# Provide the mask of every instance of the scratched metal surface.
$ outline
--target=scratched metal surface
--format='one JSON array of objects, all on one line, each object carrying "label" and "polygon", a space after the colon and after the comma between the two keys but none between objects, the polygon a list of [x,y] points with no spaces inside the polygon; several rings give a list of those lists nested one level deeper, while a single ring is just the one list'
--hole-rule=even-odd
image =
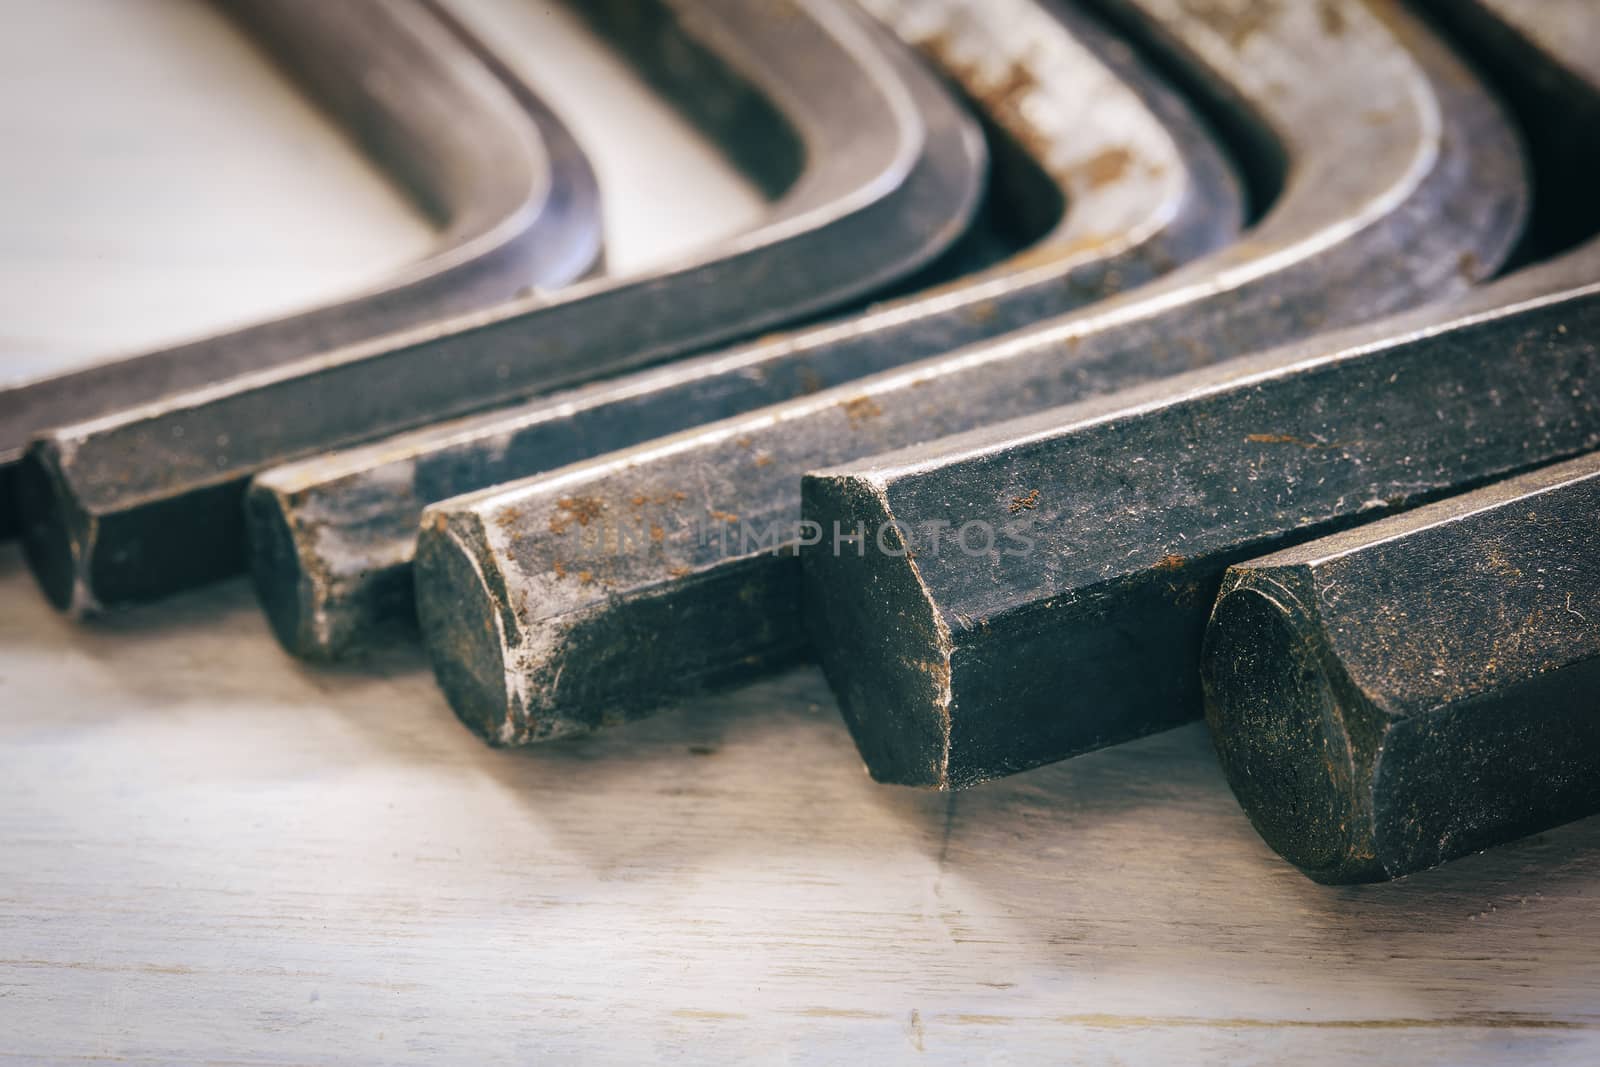
[{"label": "scratched metal surface", "polygon": [[[1261,844],[1232,798],[1196,726],[949,797],[870,784],[819,675],[806,670],[597,737],[525,751],[489,751],[454,721],[420,660],[393,656],[366,672],[305,670],[281,654],[240,581],[84,628],[57,617],[38,596],[13,545],[0,551],[0,1062],[370,1063],[683,1060],[1009,1062],[1532,1062],[1600,1056],[1600,820],[1589,820],[1389,886],[1331,889],[1307,882]],[[663,137],[663,163],[648,172],[606,165],[645,118],[635,97],[571,119],[628,212],[667,182],[702,224],[722,224],[718,205],[757,206],[682,138]],[[137,307],[123,289],[187,276],[138,236],[149,221],[129,212],[63,222],[67,238],[116,234],[112,252],[75,261],[75,278],[103,289],[128,329],[178,332],[199,308]],[[38,109],[0,93],[0,124],[24,157],[58,168],[126,149],[91,139],[67,145]],[[506,27],[530,56],[592,70],[569,25],[545,22],[515,0],[469,0],[471,15]],[[165,78],[136,80],[154,115],[224,71],[175,49]],[[0,206],[0,292],[31,269],[16,227],[39,228]],[[183,128],[149,123],[138,134],[150,153],[199,151]],[[379,258],[396,238],[380,215],[348,226],[352,242]],[[31,29],[89,6],[0,0],[0,15],[26,10]],[[659,230],[629,255],[698,238],[693,221]],[[34,298],[84,312],[78,288],[42,286]],[[179,0],[144,0],[175,26],[200,17]],[[58,60],[62,77],[96,62],[80,39]],[[84,348],[83,322],[61,322],[63,351]],[[132,19],[118,0],[94,0],[103,19]],[[128,48],[131,24],[88,43]],[[293,208],[342,217],[337,199]]]}]

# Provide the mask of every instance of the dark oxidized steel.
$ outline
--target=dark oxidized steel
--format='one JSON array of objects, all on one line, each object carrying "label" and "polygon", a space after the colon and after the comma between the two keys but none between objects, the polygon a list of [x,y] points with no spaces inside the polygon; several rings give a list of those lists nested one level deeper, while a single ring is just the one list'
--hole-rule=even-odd
[{"label": "dark oxidized steel", "polygon": [[1585,457],[1229,569],[1207,633],[1204,662],[1207,716],[1224,770],[1253,823],[1271,846],[1317,881],[1337,883],[1391,879],[1600,810],[1600,453]]},{"label": "dark oxidized steel", "polygon": [[[892,520],[914,532],[933,522],[979,522],[1001,531],[994,558],[976,558],[957,543],[896,561],[867,546],[868,560],[814,550],[808,558],[814,625],[823,657],[869,767],[885,780],[952,788],[1177,724],[1199,714],[1198,655],[1205,617],[1225,565],[1353,522],[1591,447],[1600,428],[1593,389],[1594,283],[1600,281],[1600,245],[1592,244],[1556,262],[1522,272],[1451,307],[1417,313],[1143,391],[881,458],[810,480],[808,518],[876,526]],[[1534,95],[1541,110],[1592,110],[1595,92],[1582,76],[1558,84],[1560,96]],[[883,598],[852,586],[851,571],[871,575]],[[1003,533],[1008,523],[1033,542],[1019,546]],[[1538,69],[1524,68],[1528,88],[1538,90]]]},{"label": "dark oxidized steel", "polygon": [[1460,293],[1493,269],[1519,230],[1526,195],[1519,148],[1504,115],[1446,48],[1387,4],[1382,21],[1364,4],[1272,5],[1273,18],[1234,20],[1231,6],[1166,0],[1114,3],[1185,65],[1270,126],[1290,161],[1283,192],[1258,227],[1232,248],[1086,311],[982,345],[436,507],[426,513],[417,558],[417,605],[439,678],[460,717],[496,743],[520,743],[593,727],[649,711],[669,700],[791,660],[804,648],[793,546],[800,537],[799,477],[805,471],[1176,373],[1291,337]]},{"label": "dark oxidized steel", "polygon": [[[1124,44],[1063,7],[1046,12],[1033,0],[945,0],[940,4],[871,0],[869,7],[958,81],[998,131],[989,210],[973,235],[945,259],[964,276],[847,319],[440,425],[269,471],[257,478],[248,497],[253,575],[276,634],[289,650],[313,658],[334,658],[394,636],[391,621],[413,626],[411,567],[419,517],[424,505],[806,393],[1017,328],[1151,278],[1228,241],[1240,226],[1239,192],[1217,150],[1182,103],[1141,69]],[[988,249],[1016,244],[1011,234],[1040,234],[1031,245],[989,267]]]},{"label": "dark oxidized steel", "polygon": [[[1485,288],[1468,300],[1095,401],[807,476],[805,513],[826,535],[805,551],[806,591],[816,645],[870,772],[883,781],[948,788],[964,786],[1190,721],[1201,713],[1198,661],[1205,621],[1224,570],[1231,563],[1483,481],[1600,445],[1600,284],[1600,246]],[[833,547],[833,526],[863,539]]]}]

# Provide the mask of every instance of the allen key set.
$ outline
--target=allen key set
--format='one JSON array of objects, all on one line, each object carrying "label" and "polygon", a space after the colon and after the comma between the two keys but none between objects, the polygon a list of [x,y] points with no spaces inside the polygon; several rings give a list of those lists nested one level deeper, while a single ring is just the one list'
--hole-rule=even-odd
[{"label": "allen key set", "polygon": [[766,213],[747,229],[643,275],[606,274],[600,233],[604,193],[569,128],[445,0],[217,0],[438,226],[437,251],[378,287],[284,318],[0,391],[0,516],[52,604],[83,620],[248,571],[272,630],[290,655],[325,663],[420,639],[448,706],[490,745],[522,745],[607,728],[802,661],[821,664],[868,772],[883,783],[956,790],[1203,718],[1246,815],[1275,850],[1319,882],[1390,880],[1600,810],[1600,200],[1600,8],[1586,0],[763,0],[573,0],[572,9],[763,194]]}]

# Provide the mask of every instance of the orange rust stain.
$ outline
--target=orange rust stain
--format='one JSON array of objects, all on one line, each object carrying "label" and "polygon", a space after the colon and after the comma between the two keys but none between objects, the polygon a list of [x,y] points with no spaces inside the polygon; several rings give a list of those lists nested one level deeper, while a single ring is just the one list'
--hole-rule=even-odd
[{"label": "orange rust stain", "polygon": [[882,409],[870,396],[862,395],[843,402],[842,407],[852,425],[883,415]]},{"label": "orange rust stain", "polygon": [[592,497],[572,497],[560,499],[557,503],[557,513],[552,515],[549,521],[549,528],[552,533],[559,534],[565,533],[573,523],[586,527],[604,511],[604,502]]},{"label": "orange rust stain", "polygon": [[553,562],[553,572],[558,579],[564,578],[567,573],[565,564],[558,560]]},{"label": "orange rust stain", "polygon": [[659,524],[652,524],[650,528],[650,536],[653,541],[660,542],[664,540],[664,530]]},{"label": "orange rust stain", "polygon": [[1181,569],[1185,564],[1186,560],[1183,556],[1176,554],[1168,554],[1156,563],[1156,569],[1161,570],[1168,571]]},{"label": "orange rust stain", "polygon": [[773,461],[773,457],[768,452],[762,452],[755,455],[754,462],[757,467],[765,467],[770,465]]},{"label": "orange rust stain", "polygon": [[591,584],[594,580],[594,574],[590,571],[586,569],[579,571],[577,576],[581,585],[586,585]]},{"label": "orange rust stain", "polygon": [[1040,490],[1034,489],[1025,495],[1012,498],[1009,509],[1012,515],[1035,509],[1038,503],[1040,495]]},{"label": "orange rust stain", "polygon": [[1208,0],[1182,0],[1182,6],[1189,15],[1205,23],[1225,38],[1234,50],[1242,50],[1257,33],[1269,27],[1282,13],[1281,0],[1256,0],[1244,5]]},{"label": "orange rust stain", "polygon": [[1092,190],[1120,181],[1128,172],[1135,160],[1133,153],[1124,146],[1105,149],[1072,169],[1072,176],[1079,178]]},{"label": "orange rust stain", "polygon": [[693,573],[693,569],[689,566],[672,566],[668,572],[670,576],[677,578],[687,577]]},{"label": "orange rust stain", "polygon": [[719,522],[730,523],[738,522],[740,517],[736,514],[715,509],[709,509],[708,513],[711,518]]},{"label": "orange rust stain", "polygon": [[666,505],[681,502],[688,499],[688,494],[681,492],[676,491],[669,493],[664,493],[653,496],[638,494],[631,498],[631,505],[637,509],[651,504],[658,505]]},{"label": "orange rust stain", "polygon": [[968,59],[957,43],[945,35],[938,35],[918,43],[918,49],[957,82],[971,99],[1017,142],[1032,157],[1041,163],[1047,161],[1050,142],[1037,126],[1025,117],[1024,102],[1039,89],[1037,81],[1025,66],[1013,61],[997,76]]},{"label": "orange rust stain", "polygon": [[1319,450],[1330,447],[1313,441],[1308,441],[1291,435],[1258,433],[1246,435],[1245,440],[1250,443],[1267,444],[1286,444],[1293,445],[1310,450]]}]

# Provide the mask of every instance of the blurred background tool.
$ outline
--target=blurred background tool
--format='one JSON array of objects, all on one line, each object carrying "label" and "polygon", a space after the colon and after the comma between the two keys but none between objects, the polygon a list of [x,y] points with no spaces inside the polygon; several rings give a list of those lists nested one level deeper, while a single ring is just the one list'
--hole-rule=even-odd
[{"label": "blurred background tool", "polygon": [[313,0],[219,0],[218,6],[246,30],[438,228],[437,247],[426,257],[339,301],[187,343],[0,383],[0,535],[16,532],[13,479],[24,445],[41,431],[155,401],[170,395],[445,317],[500,304],[527,290],[563,285],[593,268],[601,254],[598,194],[590,167],[565,127],[529,88],[497,79],[483,65],[484,48],[457,27],[441,24],[426,2],[324,4]]},{"label": "blurred background tool", "polygon": [[56,429],[30,447],[20,478],[25,550],[51,603],[77,616],[160,597],[245,568],[244,492],[253,473],[286,461],[689,351],[858,297],[921,266],[958,237],[976,203],[985,160],[977,126],[938,82],[855,11],[832,0],[776,0],[758,7],[733,0],[617,0],[578,7],[775,198],[771,211],[755,228],[649,274],[590,282],[313,356],[89,422]]}]

